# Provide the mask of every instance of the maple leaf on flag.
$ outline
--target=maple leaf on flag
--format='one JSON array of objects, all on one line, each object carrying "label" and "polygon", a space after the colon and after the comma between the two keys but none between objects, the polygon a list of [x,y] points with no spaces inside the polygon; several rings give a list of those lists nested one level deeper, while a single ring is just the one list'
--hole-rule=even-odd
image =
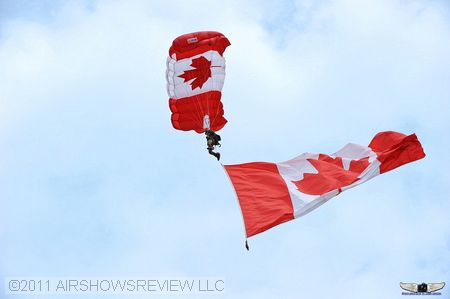
[{"label": "maple leaf on flag", "polygon": [[211,62],[203,56],[193,59],[191,65],[194,69],[184,71],[184,74],[177,76],[184,79],[184,83],[194,79],[190,84],[193,91],[196,87],[202,88],[203,84],[211,77]]},{"label": "maple leaf on flag", "polygon": [[314,174],[309,173],[305,173],[303,179],[298,181],[291,181],[296,185],[297,189],[303,193],[311,195],[322,195],[333,190],[337,190],[342,191],[341,188],[350,185],[360,179],[357,177],[369,166],[368,157],[357,160],[351,160],[348,170],[344,169],[342,158],[340,157],[333,158],[327,155],[320,154],[318,159],[308,159],[308,160],[318,172]]}]

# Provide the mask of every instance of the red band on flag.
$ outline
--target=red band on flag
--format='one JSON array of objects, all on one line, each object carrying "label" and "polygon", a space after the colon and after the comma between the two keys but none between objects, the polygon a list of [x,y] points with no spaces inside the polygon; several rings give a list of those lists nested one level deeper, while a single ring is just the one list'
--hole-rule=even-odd
[{"label": "red band on flag", "polygon": [[369,146],[377,155],[377,160],[381,161],[380,170],[380,174],[387,172],[405,164],[424,158],[425,154],[421,145],[415,134],[412,134],[408,136],[397,132],[388,131],[379,133],[374,137]]},{"label": "red band on flag", "polygon": [[281,223],[294,219],[292,202],[285,182],[279,173],[276,164],[263,162],[255,162],[246,164],[230,165],[226,165],[225,168],[231,180],[237,194],[244,219],[247,237],[253,236]]}]

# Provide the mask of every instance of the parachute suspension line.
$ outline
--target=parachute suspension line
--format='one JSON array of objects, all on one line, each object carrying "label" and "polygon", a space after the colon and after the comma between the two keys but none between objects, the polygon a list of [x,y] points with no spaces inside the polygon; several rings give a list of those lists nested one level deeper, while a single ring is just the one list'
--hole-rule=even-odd
[{"label": "parachute suspension line", "polygon": [[[195,117],[196,117],[195,121],[200,123],[202,122],[202,118],[201,107],[200,109],[199,105],[198,101],[199,103],[197,96],[195,96],[194,101],[194,105],[196,112]],[[185,87],[187,91],[187,89],[190,87]]]},{"label": "parachute suspension line", "polygon": [[[211,95],[208,95],[206,99],[207,103],[207,111],[208,119],[210,116],[210,111],[209,100]],[[212,72],[212,65],[211,65],[210,69],[210,73],[211,77],[210,76],[211,83],[211,87],[214,88],[214,78]],[[209,60],[212,64],[213,58],[212,55],[213,51],[210,50],[209,53]],[[210,126],[209,130],[211,128],[214,122],[214,119],[211,123],[211,119],[209,119]]]},{"label": "parachute suspension line", "polygon": [[204,115],[205,115],[203,111],[202,106],[200,102],[200,99],[197,94],[196,96],[195,94],[194,106],[196,109],[198,120],[198,122],[202,124],[203,123]]},{"label": "parachute suspension line", "polygon": [[[199,119],[201,124],[204,124],[204,118],[205,116],[208,112],[203,111],[203,106],[200,99],[199,94],[197,94],[195,95],[196,109],[198,106],[198,110],[200,111]],[[202,54],[200,54],[200,56],[198,58],[204,55]],[[208,108],[207,108],[208,110],[210,109]]]},{"label": "parachute suspension line", "polygon": [[[216,110],[216,112],[213,119],[211,123],[214,123],[218,115],[220,109],[219,108],[221,102],[219,102],[219,104],[217,105],[219,105]],[[225,72],[225,67],[221,66],[216,66],[219,67],[223,67],[224,69],[224,74]],[[225,62],[225,58],[222,56],[224,60],[224,64]],[[211,56],[211,61],[212,59],[212,54]]]},{"label": "parachute suspension line", "polygon": [[199,117],[200,123],[203,123],[203,120],[205,113],[202,108],[202,106],[199,95],[197,93],[195,96],[195,106],[199,114]]},{"label": "parachute suspension line", "polygon": [[[217,116],[218,113],[219,115],[219,107],[216,108],[216,113],[214,114],[214,118],[213,118],[211,123],[213,124],[216,120]],[[211,71],[211,79],[214,87],[214,82],[212,74],[212,68]],[[212,51],[211,53],[211,57],[210,58],[212,62]],[[215,66],[218,67],[222,67],[220,66]],[[223,59],[225,59],[224,57]],[[213,65],[212,67],[214,67]],[[218,105],[220,105],[219,103]]]},{"label": "parachute suspension line", "polygon": [[[212,123],[214,123],[217,116],[219,112],[219,106],[216,110],[216,112],[213,119]],[[220,105],[219,103],[218,105]]]},{"label": "parachute suspension line", "polygon": [[198,122],[202,124],[203,122],[205,113],[204,112],[202,108],[201,101],[200,103],[200,98],[198,94],[195,94],[194,97],[194,106],[195,106],[198,117]]},{"label": "parachute suspension line", "polygon": [[237,193],[236,191],[229,175],[225,168],[225,167],[219,160],[219,162],[223,169],[225,173],[228,178],[233,190],[235,194],[236,201],[238,202],[239,208],[241,214],[243,226],[244,232],[245,246],[247,250],[248,252],[249,250],[248,242],[247,240],[247,236],[245,228],[245,223],[241,207],[240,206],[239,197],[238,199]]}]

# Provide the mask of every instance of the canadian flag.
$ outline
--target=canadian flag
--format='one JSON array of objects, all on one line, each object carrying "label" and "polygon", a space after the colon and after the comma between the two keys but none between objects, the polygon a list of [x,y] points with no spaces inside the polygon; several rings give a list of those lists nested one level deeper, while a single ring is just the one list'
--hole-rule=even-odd
[{"label": "canadian flag", "polygon": [[236,192],[243,215],[247,237],[253,236],[281,223],[300,217],[315,209],[343,191],[361,184],[374,177],[403,165],[425,157],[425,154],[420,143],[415,134],[407,136],[397,132],[388,131],[379,133],[375,136],[368,146],[364,146],[350,143],[332,155],[305,153],[293,159],[280,163],[256,162],[223,166],[230,178]]},{"label": "canadian flag", "polygon": [[225,73],[225,58],[216,51],[211,50],[194,56],[179,60],[168,56],[167,63],[167,67],[166,76],[168,84],[167,85],[167,91],[170,97],[175,99],[179,99],[192,96],[211,91],[221,91],[224,85]]},{"label": "canadian flag", "polygon": [[188,33],[177,37],[172,43],[167,61],[166,77],[167,83],[167,90],[169,97],[169,106],[172,113],[171,120],[172,124],[175,129],[186,131],[193,130],[198,133],[202,133],[209,129],[217,131],[223,128],[227,122],[224,116],[224,111],[221,99],[225,76],[225,59],[223,55],[230,42],[222,33],[210,31]]}]

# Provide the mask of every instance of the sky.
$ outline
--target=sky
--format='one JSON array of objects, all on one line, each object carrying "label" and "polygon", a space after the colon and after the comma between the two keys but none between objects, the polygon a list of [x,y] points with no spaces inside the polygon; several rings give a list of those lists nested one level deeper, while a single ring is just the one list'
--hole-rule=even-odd
[{"label": "sky", "polygon": [[[450,176],[448,170],[450,163],[450,5],[448,1],[403,0],[189,1],[100,0],[96,1],[50,1],[0,0],[0,279],[0,298],[25,298],[29,296],[5,294],[7,277],[217,277],[225,279],[225,293],[199,298],[402,298],[399,282],[450,282]],[[308,215],[276,227],[249,239],[250,251],[245,250],[242,218],[234,191],[221,166],[206,152],[204,136],[172,129],[165,78],[166,57],[172,40],[183,33],[211,29],[226,34],[232,45],[226,49],[227,73],[222,98],[229,123],[221,132],[223,164],[257,161],[285,161],[305,152],[331,154],[349,142],[367,145],[377,132],[389,130],[418,135],[427,156],[341,194]],[[90,294],[62,298],[103,298],[107,296]],[[441,291],[444,298],[450,294],[449,286]],[[133,294],[131,298],[149,297]]]}]

